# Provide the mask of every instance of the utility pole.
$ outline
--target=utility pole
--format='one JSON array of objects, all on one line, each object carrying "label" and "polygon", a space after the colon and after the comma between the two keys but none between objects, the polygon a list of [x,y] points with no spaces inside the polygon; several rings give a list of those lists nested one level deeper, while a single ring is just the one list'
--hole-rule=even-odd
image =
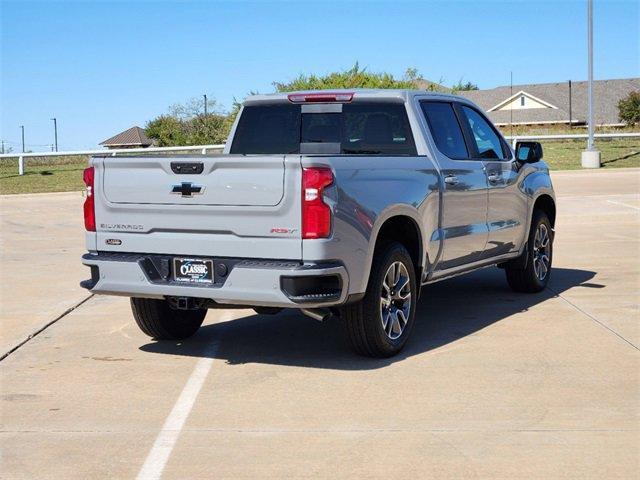
[{"label": "utility pole", "polygon": [[24,125],[20,126],[21,130],[22,146],[22,153],[25,153],[25,144],[24,129]]},{"label": "utility pole", "polygon": [[207,116],[207,95],[205,94],[203,95],[204,99],[204,115]]},{"label": "utility pole", "polygon": [[54,122],[54,134],[55,150],[57,153],[58,149],[58,143],[57,124],[57,120],[55,117],[50,119]]},{"label": "utility pole", "polygon": [[571,130],[572,126],[572,81],[568,79],[569,97],[569,127]]},{"label": "utility pole", "polygon": [[583,168],[600,168],[600,152],[594,149],[594,129],[593,106],[593,0],[588,0],[587,3],[588,16],[587,14],[588,28],[587,26],[588,34],[588,136],[587,149],[582,152],[581,163]]}]

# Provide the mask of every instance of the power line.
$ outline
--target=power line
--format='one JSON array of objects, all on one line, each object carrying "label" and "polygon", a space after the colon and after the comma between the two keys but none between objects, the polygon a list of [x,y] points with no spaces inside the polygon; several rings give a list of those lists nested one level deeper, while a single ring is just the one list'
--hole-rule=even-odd
[{"label": "power line", "polygon": [[[34,147],[50,147],[51,144],[50,143],[44,144],[31,144],[25,143],[25,146]],[[11,141],[7,140],[3,140],[4,143],[8,144],[17,145],[21,145],[21,142]]]}]

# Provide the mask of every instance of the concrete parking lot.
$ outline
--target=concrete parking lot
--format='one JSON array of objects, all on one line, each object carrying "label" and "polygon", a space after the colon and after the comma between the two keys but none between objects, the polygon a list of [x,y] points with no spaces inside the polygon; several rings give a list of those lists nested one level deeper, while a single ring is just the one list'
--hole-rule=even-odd
[{"label": "concrete parking lot", "polygon": [[[501,270],[490,268],[424,288],[413,336],[402,355],[385,361],[354,357],[342,343],[338,321],[320,323],[293,312],[261,317],[250,310],[210,311],[199,334],[186,342],[154,342],[135,327],[126,298],[90,296],[76,285],[89,274],[79,262],[84,243],[80,193],[1,197],[1,354],[23,344],[0,362],[2,477],[7,478],[334,478],[639,478],[640,463],[640,169],[553,173],[558,199],[554,268],[549,290],[533,296],[510,292]],[[24,340],[57,319],[34,338]]]}]

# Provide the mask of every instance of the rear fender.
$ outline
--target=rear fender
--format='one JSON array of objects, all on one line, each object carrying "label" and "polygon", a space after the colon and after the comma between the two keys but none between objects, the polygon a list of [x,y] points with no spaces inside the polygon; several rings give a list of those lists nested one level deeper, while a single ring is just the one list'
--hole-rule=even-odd
[{"label": "rear fender", "polygon": [[[526,232],[530,231],[534,206],[536,202],[541,196],[546,195],[550,197],[555,205],[556,201],[552,183],[548,169],[545,168],[537,170],[526,176],[520,185],[521,191],[528,197],[528,215]],[[526,240],[523,246],[523,250],[526,245]]]},{"label": "rear fender", "polygon": [[[410,218],[418,229],[420,245],[419,262],[422,272],[428,271],[428,255],[425,249],[425,234],[422,221],[418,210],[408,205],[402,204],[397,204],[385,208],[377,217],[372,229],[366,260],[364,280],[368,283],[368,281],[372,266],[376,244],[378,239],[379,232],[386,221],[394,217],[402,216]],[[367,286],[365,282],[363,291],[365,291]],[[420,272],[415,273],[420,275]]]}]

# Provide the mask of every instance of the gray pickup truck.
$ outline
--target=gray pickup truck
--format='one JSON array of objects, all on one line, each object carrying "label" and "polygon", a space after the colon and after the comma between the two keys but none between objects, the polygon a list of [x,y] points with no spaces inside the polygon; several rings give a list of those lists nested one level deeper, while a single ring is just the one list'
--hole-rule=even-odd
[{"label": "gray pickup truck", "polygon": [[134,317],[141,330],[155,339],[183,339],[197,332],[209,308],[253,307],[259,314],[273,313],[293,307],[318,320],[338,315],[350,344],[358,354],[379,357],[393,356],[402,349],[412,330],[421,286],[493,264],[505,270],[508,284],[517,292],[537,292],[544,289],[550,277],[556,208],[551,180],[538,142],[520,142],[514,151],[478,107],[462,97],[408,90],[358,90],[302,92],[247,97],[222,154],[197,156],[95,156],[83,176],[88,189],[84,207],[87,253],[82,258],[92,277],[80,284],[94,293],[129,296]]}]

